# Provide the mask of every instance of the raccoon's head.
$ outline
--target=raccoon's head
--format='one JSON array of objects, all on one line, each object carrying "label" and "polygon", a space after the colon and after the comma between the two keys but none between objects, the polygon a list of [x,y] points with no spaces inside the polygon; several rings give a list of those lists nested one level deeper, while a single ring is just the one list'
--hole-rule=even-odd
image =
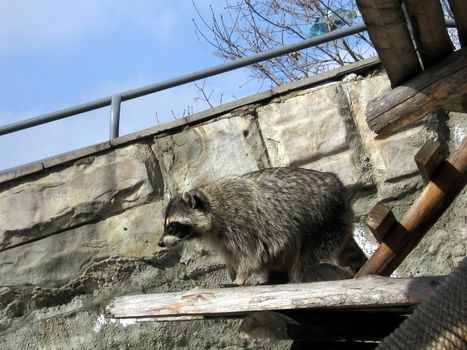
[{"label": "raccoon's head", "polygon": [[209,205],[205,196],[198,191],[194,191],[186,192],[171,199],[168,204],[165,212],[164,233],[158,243],[159,247],[169,247],[174,246],[182,241],[194,238],[201,237],[205,232],[209,231],[210,226]]}]

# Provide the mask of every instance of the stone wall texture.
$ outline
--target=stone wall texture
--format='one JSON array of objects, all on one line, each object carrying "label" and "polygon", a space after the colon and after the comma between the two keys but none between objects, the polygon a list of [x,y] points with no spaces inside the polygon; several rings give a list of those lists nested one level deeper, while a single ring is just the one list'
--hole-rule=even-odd
[{"label": "stone wall texture", "polygon": [[[186,290],[197,287],[212,287],[228,282],[223,263],[219,256],[196,243],[189,243],[171,250],[160,250],[156,244],[163,231],[163,212],[169,195],[232,174],[241,174],[262,168],[292,165],[337,173],[352,193],[356,215],[355,236],[368,255],[378,246],[362,221],[363,217],[379,200],[387,203],[399,218],[424,187],[412,157],[427,140],[441,141],[446,155],[455,150],[466,133],[466,115],[441,111],[427,117],[417,125],[384,139],[377,139],[368,128],[364,117],[367,103],[391,88],[386,75],[377,69],[362,75],[350,74],[343,79],[312,86],[305,81],[281,92],[270,92],[267,98],[240,100],[229,112],[178,121],[172,126],[118,139],[113,142],[37,164],[10,174],[0,176],[0,349],[289,349],[290,341],[259,341],[241,338],[238,333],[239,319],[189,321],[176,323],[119,321],[106,319],[102,313],[109,300],[116,295]],[[466,196],[465,189],[449,209],[394,274],[402,276],[448,274],[467,253]]]}]

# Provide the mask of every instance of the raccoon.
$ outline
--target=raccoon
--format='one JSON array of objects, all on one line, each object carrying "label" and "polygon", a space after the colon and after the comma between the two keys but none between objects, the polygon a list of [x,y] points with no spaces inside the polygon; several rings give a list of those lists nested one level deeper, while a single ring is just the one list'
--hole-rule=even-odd
[{"label": "raccoon", "polygon": [[[196,188],[174,197],[169,201],[165,212],[164,233],[158,244],[162,247],[173,246],[184,240],[200,239],[220,253],[226,262],[228,273],[234,284],[243,285],[254,272],[269,276],[285,273],[288,281],[293,283],[301,282],[307,268],[323,261],[327,261],[331,259],[341,265],[346,263],[338,255],[349,255],[346,247],[353,245],[359,249],[352,236],[353,215],[345,188],[335,174],[293,167],[282,167],[260,170],[243,175],[223,178],[214,183]],[[361,251],[357,255],[357,264],[349,267],[355,272],[365,262],[366,258]]]}]

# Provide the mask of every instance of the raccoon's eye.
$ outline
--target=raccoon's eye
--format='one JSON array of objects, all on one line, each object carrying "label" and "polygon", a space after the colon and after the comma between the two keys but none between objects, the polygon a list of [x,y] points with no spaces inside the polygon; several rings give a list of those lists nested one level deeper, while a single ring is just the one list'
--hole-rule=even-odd
[{"label": "raccoon's eye", "polygon": [[169,224],[167,228],[169,234],[175,234],[179,226],[179,223],[173,222]]}]

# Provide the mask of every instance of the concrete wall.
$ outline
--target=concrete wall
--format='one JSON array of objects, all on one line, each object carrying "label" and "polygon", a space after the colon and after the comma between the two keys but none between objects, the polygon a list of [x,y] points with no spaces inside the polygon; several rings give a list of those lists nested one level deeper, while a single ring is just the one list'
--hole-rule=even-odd
[{"label": "concrete wall", "polygon": [[[373,61],[288,85],[178,121],[0,174],[0,349],[166,349],[175,348],[198,349],[288,349],[290,342],[246,340],[238,336],[239,320],[215,320],[169,323],[139,323],[110,321],[102,316],[105,305],[116,295],[184,290],[199,286],[211,288],[227,281],[222,260],[214,253],[197,244],[189,244],[170,251],[160,251],[156,244],[162,232],[162,217],[168,194],[212,181],[225,175],[240,174],[261,168],[291,165],[336,172],[354,194],[354,207],[358,217],[354,233],[368,253],[377,246],[361,220],[377,201],[383,200],[393,207],[397,217],[405,211],[424,186],[412,158],[427,139],[440,140],[447,154],[458,146],[467,129],[465,115],[441,112],[425,118],[422,123],[386,139],[377,140],[367,126],[364,117],[367,102],[389,89],[387,77],[377,69],[360,72],[374,65]],[[466,197],[465,191],[398,270],[400,276],[449,273],[467,252]]]}]

